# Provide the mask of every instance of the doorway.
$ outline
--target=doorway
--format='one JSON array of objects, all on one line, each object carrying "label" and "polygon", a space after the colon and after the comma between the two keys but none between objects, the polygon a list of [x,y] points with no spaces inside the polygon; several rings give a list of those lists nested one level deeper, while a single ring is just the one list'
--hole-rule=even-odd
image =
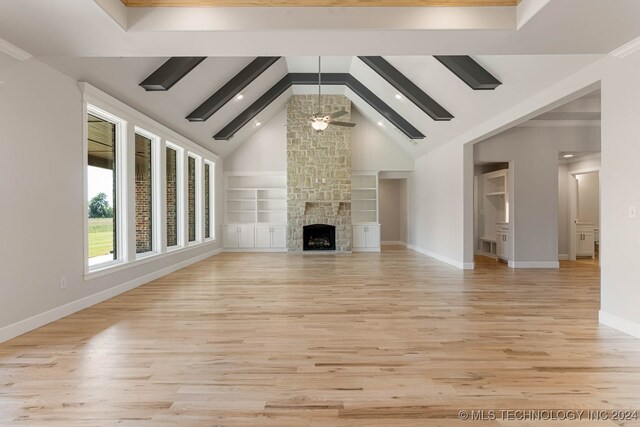
[{"label": "doorway", "polygon": [[379,218],[381,226],[381,244],[386,245],[407,245],[407,178],[380,178],[379,183]]}]

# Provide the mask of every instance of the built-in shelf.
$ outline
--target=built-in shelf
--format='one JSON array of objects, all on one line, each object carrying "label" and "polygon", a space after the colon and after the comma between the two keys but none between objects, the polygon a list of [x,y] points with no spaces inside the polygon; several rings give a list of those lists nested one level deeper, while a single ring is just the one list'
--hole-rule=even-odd
[{"label": "built-in shelf", "polygon": [[477,246],[478,252],[484,255],[491,256],[498,258],[507,259],[507,252],[511,252],[507,248],[510,241],[509,234],[502,229],[507,227],[509,207],[508,192],[508,169],[499,170],[482,174],[478,183],[479,187],[479,192],[478,207],[479,213],[478,220],[479,234],[484,237],[478,238]]},{"label": "built-in shelf", "polygon": [[286,208],[287,202],[286,173],[225,173],[225,224],[279,224],[286,225],[287,212]]},{"label": "built-in shelf", "polygon": [[378,174],[375,172],[352,172],[352,222],[354,225],[361,224],[378,224]]}]

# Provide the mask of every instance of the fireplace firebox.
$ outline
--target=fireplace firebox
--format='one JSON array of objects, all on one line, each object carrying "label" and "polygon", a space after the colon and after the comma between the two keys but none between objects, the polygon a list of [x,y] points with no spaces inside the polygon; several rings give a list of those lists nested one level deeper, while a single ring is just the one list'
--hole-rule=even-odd
[{"label": "fireplace firebox", "polygon": [[303,226],[303,250],[336,250],[335,237],[335,226],[324,224],[315,224],[311,225]]}]

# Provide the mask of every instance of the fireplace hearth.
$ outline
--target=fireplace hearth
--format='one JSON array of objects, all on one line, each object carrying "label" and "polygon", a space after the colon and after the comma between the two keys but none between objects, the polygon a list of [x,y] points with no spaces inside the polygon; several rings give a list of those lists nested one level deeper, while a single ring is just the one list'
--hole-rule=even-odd
[{"label": "fireplace hearth", "polygon": [[335,226],[324,224],[315,224],[311,225],[303,226],[303,250],[307,251],[314,250],[336,250],[335,237]]}]

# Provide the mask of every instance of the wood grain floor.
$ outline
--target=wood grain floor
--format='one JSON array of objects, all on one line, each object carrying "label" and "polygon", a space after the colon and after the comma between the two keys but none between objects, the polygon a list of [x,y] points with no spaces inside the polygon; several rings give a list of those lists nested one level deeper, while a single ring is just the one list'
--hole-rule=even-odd
[{"label": "wood grain floor", "polygon": [[383,253],[319,256],[224,253],[0,345],[0,425],[59,426],[178,426],[334,426],[396,426],[635,425],[605,421],[597,423],[513,423],[493,421],[482,423],[458,420],[459,409],[640,409],[640,341],[598,324],[599,290],[597,266],[564,263],[562,270],[512,270],[493,262],[481,262],[475,271],[461,271],[402,248],[387,248]]}]

